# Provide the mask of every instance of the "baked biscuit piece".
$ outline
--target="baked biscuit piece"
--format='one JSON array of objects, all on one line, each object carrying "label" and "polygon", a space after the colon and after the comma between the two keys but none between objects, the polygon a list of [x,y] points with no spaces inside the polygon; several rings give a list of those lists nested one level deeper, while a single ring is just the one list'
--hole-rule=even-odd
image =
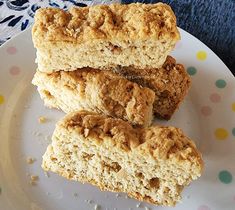
[{"label": "baked biscuit piece", "polygon": [[35,22],[32,31],[32,36],[34,45],[37,49],[37,57],[38,67],[40,71],[52,72],[58,70],[72,71],[78,68],[87,67],[98,68],[109,68],[116,65],[127,66],[131,65],[141,69],[146,68],[156,68],[161,67],[170,51],[174,48],[176,42],[180,39],[180,35],[176,25],[176,18],[170,6],[162,3],[152,4],[148,4],[132,3],[134,4],[127,4],[98,5],[90,7],[78,8],[73,8],[66,12],[62,10],[53,8],[45,8],[37,10],[35,17]]},{"label": "baked biscuit piece", "polygon": [[150,125],[153,117],[152,109],[155,96],[154,92],[148,88],[144,88],[135,83],[129,81],[123,77],[110,71],[92,69],[90,68],[85,68],[73,71],[68,72],[60,71],[52,73],[48,73],[37,71],[33,79],[32,83],[37,86],[40,94],[46,105],[50,107],[59,108],[67,113],[74,111],[86,109],[84,110],[92,111],[127,120],[134,125],[141,125],[146,126]]},{"label": "baked biscuit piece", "polygon": [[155,115],[161,118],[169,120],[175,111],[176,111],[186,95],[187,94],[191,84],[191,80],[190,77],[185,70],[184,66],[180,64],[176,64],[176,60],[171,56],[167,56],[167,58],[165,62],[161,68],[143,69],[138,69],[131,67],[122,67],[114,68],[115,72],[117,72],[121,75],[126,77],[129,80],[135,82],[144,87],[147,87],[151,89],[155,92],[155,100],[153,108]]},{"label": "baked biscuit piece", "polygon": [[131,127],[131,124],[125,121],[85,111],[82,111],[69,114],[57,123],[52,139],[52,143],[48,147],[43,157],[42,168],[47,171],[50,170],[68,179],[93,184],[104,190],[127,193],[130,197],[158,205],[174,206],[181,198],[181,192],[183,188],[201,175],[203,164],[200,152],[196,148],[195,144],[187,137],[183,133],[180,129],[172,127],[154,126],[140,129]]}]

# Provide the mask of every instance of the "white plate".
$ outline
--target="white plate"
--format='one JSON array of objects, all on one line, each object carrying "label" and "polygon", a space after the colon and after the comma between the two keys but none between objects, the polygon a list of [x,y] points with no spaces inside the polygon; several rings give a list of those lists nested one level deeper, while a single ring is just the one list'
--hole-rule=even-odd
[{"label": "white plate", "polygon": [[[45,108],[35,88],[31,84],[31,80],[36,68],[35,59],[35,50],[32,45],[30,29],[15,37],[0,48],[0,116],[1,121],[0,136],[0,185],[1,189],[0,198],[0,209],[35,210],[62,210],[93,209],[96,203],[103,209],[136,209],[139,202],[128,198],[122,193],[118,197],[115,193],[103,192],[90,185],[69,181],[49,172],[50,177],[46,177],[40,166],[43,154],[50,141],[50,136],[53,132],[56,121],[65,114],[61,112]],[[184,64],[192,76],[192,87],[187,98],[169,122],[159,121],[159,123],[177,126],[183,129],[188,136],[194,139],[205,160],[205,169],[201,178],[193,183],[184,190],[182,202],[176,206],[175,210],[235,210],[235,79],[228,69],[214,53],[201,42],[185,31],[181,30],[182,39],[172,54],[179,62]],[[36,186],[31,186],[29,174],[40,176]],[[141,208],[148,207],[159,210],[168,208],[156,207],[145,203],[141,203]],[[39,124],[37,119],[41,116],[45,116],[48,120],[43,124]],[[33,157],[37,160],[31,165],[26,162],[27,157]]]}]

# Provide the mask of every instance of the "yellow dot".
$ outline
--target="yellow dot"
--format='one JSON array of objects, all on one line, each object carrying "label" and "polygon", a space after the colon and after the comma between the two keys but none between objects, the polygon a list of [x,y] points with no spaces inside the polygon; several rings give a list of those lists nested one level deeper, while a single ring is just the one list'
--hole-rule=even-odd
[{"label": "yellow dot", "polygon": [[4,96],[0,95],[0,105],[4,103]]},{"label": "yellow dot", "polygon": [[232,105],[232,109],[235,113],[235,101]]},{"label": "yellow dot", "polygon": [[197,59],[201,61],[204,61],[207,57],[207,53],[204,51],[198,51],[196,57],[197,55]]},{"label": "yellow dot", "polygon": [[214,133],[217,139],[220,140],[225,140],[228,136],[228,132],[223,128],[218,128],[214,131],[216,132]]}]

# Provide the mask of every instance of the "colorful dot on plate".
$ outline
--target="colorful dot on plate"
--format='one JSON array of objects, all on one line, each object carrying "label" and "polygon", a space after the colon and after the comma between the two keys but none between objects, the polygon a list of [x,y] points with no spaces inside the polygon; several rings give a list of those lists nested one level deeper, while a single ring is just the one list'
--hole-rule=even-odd
[{"label": "colorful dot on plate", "polygon": [[14,47],[12,46],[7,48],[7,53],[12,55],[17,53],[17,49]]},{"label": "colorful dot on plate", "polygon": [[231,183],[233,178],[231,173],[229,171],[225,170],[221,171],[220,171],[218,176],[220,181],[225,184],[227,184]]},{"label": "colorful dot on plate", "polygon": [[223,88],[227,85],[226,81],[222,79],[218,79],[215,83],[216,87],[219,88]]},{"label": "colorful dot on plate", "polygon": [[20,68],[16,66],[12,66],[9,70],[10,74],[14,76],[19,74],[20,72]]},{"label": "colorful dot on plate", "polygon": [[175,48],[176,49],[180,49],[182,46],[182,42],[180,41],[176,43]]},{"label": "colorful dot on plate", "polygon": [[207,56],[207,53],[204,51],[198,51],[196,55],[196,56],[198,60],[202,61],[206,60]]},{"label": "colorful dot on plate", "polygon": [[4,103],[4,96],[2,95],[0,95],[0,105]]},{"label": "colorful dot on plate", "polygon": [[235,103],[233,103],[232,105],[232,109],[235,113]]},{"label": "colorful dot on plate", "polygon": [[203,106],[202,108],[201,106],[201,114],[204,116],[210,116],[212,114],[212,110],[211,107],[207,106]]},{"label": "colorful dot on plate", "polygon": [[233,128],[232,131],[233,136],[235,136],[235,128]]},{"label": "colorful dot on plate", "polygon": [[188,74],[192,76],[196,74],[197,73],[197,69],[194,67],[188,67],[187,70]]},{"label": "colorful dot on plate", "polygon": [[211,102],[216,103],[217,103],[221,101],[221,98],[219,94],[215,93],[214,93],[210,95],[210,98]]},{"label": "colorful dot on plate", "polygon": [[210,210],[210,208],[206,205],[203,205],[199,206],[197,210]]},{"label": "colorful dot on plate", "polygon": [[222,128],[217,128],[214,133],[216,138],[219,140],[224,140],[228,137],[228,133],[226,129]]}]

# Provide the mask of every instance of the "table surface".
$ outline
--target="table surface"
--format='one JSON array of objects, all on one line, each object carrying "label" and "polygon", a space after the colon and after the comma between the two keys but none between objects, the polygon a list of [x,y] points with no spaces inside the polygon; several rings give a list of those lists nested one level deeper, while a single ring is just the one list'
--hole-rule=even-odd
[{"label": "table surface", "polygon": [[[183,0],[179,1],[173,0],[162,0],[162,2],[169,4],[174,11],[177,17],[179,27],[185,30],[195,36],[209,47],[219,56],[232,72],[235,76],[235,0]],[[61,1],[57,0],[42,0],[38,1],[30,0],[0,0],[0,45],[11,38],[13,36],[24,30],[32,24],[34,15],[36,10],[41,7],[57,7],[65,9],[73,5],[80,6],[85,6],[95,2],[95,3],[106,2],[101,0],[95,1],[85,0],[81,1],[71,0],[65,0]],[[161,2],[156,0],[146,0],[138,2],[152,3]],[[133,0],[123,0],[122,3],[129,3],[134,2]],[[112,0],[116,3],[118,0]]]}]

